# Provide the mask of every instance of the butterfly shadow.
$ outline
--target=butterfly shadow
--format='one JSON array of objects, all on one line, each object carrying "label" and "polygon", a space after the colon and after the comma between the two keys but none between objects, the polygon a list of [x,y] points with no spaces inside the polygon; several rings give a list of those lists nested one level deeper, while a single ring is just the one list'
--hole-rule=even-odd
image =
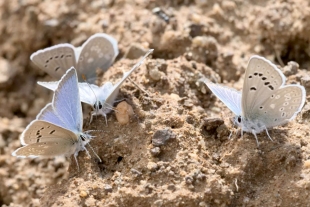
[{"label": "butterfly shadow", "polygon": [[[245,196],[252,200],[263,193],[270,192],[271,195],[274,191],[281,191],[285,193],[285,189],[289,189],[293,183],[287,182],[287,180],[291,180],[299,176],[303,166],[301,158],[302,158],[302,151],[298,142],[292,143],[290,140],[289,134],[285,128],[275,128],[269,131],[269,132],[274,141],[270,141],[265,133],[258,134],[258,139],[260,143],[259,147],[257,147],[254,136],[249,133],[245,133],[242,138],[230,140],[223,144],[221,150],[222,154],[220,156],[219,162],[228,166],[232,166],[230,170],[223,171],[222,178],[229,183],[234,183],[235,187],[232,202],[230,206],[238,206],[242,205]],[[281,185],[281,189],[276,185]],[[236,171],[232,170],[234,169],[239,169]]]}]

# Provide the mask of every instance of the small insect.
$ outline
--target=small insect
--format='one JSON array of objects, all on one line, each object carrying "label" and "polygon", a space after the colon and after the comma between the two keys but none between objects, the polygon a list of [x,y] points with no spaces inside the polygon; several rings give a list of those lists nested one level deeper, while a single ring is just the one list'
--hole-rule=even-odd
[{"label": "small insect", "polygon": [[151,11],[160,18],[162,19],[167,23],[169,23],[170,18],[161,8],[157,7],[156,7]]},{"label": "small insect", "polygon": [[285,77],[281,71],[275,65],[265,58],[258,56],[251,56],[247,69],[245,73],[245,78],[243,86],[242,93],[232,88],[227,87],[204,80],[203,81],[216,96],[236,115],[234,121],[241,128],[242,132],[251,132],[256,138],[257,145],[259,145],[256,134],[265,131],[270,139],[272,140],[267,129],[277,126],[285,124],[296,117],[296,116],[301,110],[305,102],[306,93],[304,87],[297,84],[285,85]]},{"label": "small insect", "polygon": [[[67,72],[61,79],[58,84],[53,97],[52,103],[47,104],[41,111],[36,118],[36,119],[29,124],[21,135],[20,139],[22,146],[12,153],[13,156],[22,157],[31,157],[29,158],[41,157],[45,158],[59,156],[69,156],[73,154],[78,167],[77,156],[80,150],[88,152],[85,147],[93,137],[87,133],[82,131],[83,122],[82,111],[78,87],[78,81],[76,71],[73,67],[67,71]],[[100,159],[96,153],[96,156]]]},{"label": "small insect", "polygon": [[[112,109],[114,103],[119,91],[119,89],[123,82],[128,78],[130,74],[140,66],[149,54],[153,52],[153,49],[150,49],[142,58],[139,62],[134,65],[130,71],[124,73],[123,78],[119,82],[114,85],[110,82],[107,82],[103,85],[99,87],[99,86],[93,84],[83,83],[78,83],[79,90],[80,94],[80,101],[90,105],[95,109],[92,113],[90,123],[94,115],[101,115],[105,117]],[[38,82],[38,84],[51,90],[55,91],[57,87],[58,82]]]}]

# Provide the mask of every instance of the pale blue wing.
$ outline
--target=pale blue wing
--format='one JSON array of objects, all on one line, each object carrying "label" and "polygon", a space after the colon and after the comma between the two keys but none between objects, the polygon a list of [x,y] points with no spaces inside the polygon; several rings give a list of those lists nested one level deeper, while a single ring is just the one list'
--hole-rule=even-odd
[{"label": "pale blue wing", "polygon": [[78,81],[76,71],[73,67],[67,71],[67,72],[61,79],[55,92],[53,98],[52,105],[56,114],[63,123],[53,123],[57,125],[60,124],[64,124],[60,126],[67,129],[79,134],[82,130],[83,120],[78,85]]},{"label": "pale blue wing", "polygon": [[135,69],[139,68],[148,55],[153,52],[153,49],[150,49],[141,59],[139,62],[134,65],[130,71],[124,73],[123,78],[116,84],[115,85],[113,89],[109,95],[106,99],[106,104],[112,106],[118,94],[119,90],[119,89],[122,84]]},{"label": "pale blue wing", "polygon": [[52,103],[49,103],[43,108],[37,116],[36,119],[37,120],[49,122],[61,127],[66,128],[65,126],[66,124],[61,118],[55,111],[52,105]]},{"label": "pale blue wing", "polygon": [[118,44],[116,40],[112,37],[106,34],[102,33],[97,33],[99,34],[92,35],[81,47],[76,50],[78,58],[77,68],[79,77],[79,80],[81,80],[81,76],[84,75],[88,83],[94,83],[96,79],[96,70],[99,69],[106,71],[113,63],[115,59],[119,52],[118,49]]},{"label": "pale blue wing", "polygon": [[36,83],[44,87],[53,91],[55,91],[56,90],[58,85],[58,81],[48,82],[41,82],[39,81]]},{"label": "pale blue wing", "polygon": [[203,81],[216,96],[236,115],[239,116],[241,116],[242,112],[241,103],[241,96],[242,98],[241,92],[236,90],[232,88],[227,87],[217,84],[212,83],[212,82],[205,80],[203,80]]}]

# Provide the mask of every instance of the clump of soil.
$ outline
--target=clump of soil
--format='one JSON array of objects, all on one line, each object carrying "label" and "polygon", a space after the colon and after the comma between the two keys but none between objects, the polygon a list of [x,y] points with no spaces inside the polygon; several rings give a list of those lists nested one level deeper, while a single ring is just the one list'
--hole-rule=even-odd
[{"label": "clump of soil", "polygon": [[[308,100],[300,116],[285,126],[276,127],[269,132],[274,141],[270,141],[265,133],[258,134],[259,149],[252,134],[238,134],[230,121],[232,114],[199,80],[203,77],[241,90],[248,59],[254,54],[263,56],[281,66],[290,83],[302,83],[308,90],[309,82],[309,3],[300,0],[290,1],[273,0],[267,1],[152,1],[70,1],[0,1],[1,18],[0,25],[0,133],[0,206],[184,206],[308,206],[310,177],[309,144],[309,105]],[[107,116],[107,125],[103,117],[97,117],[89,124],[89,107],[84,106],[84,130],[98,130],[91,144],[101,161],[90,150],[91,158],[84,152],[80,152],[78,158],[80,173],[74,160],[62,158],[48,159],[17,159],[10,154],[20,146],[19,135],[45,105],[51,101],[52,93],[35,82],[54,80],[32,64],[29,59],[32,52],[45,47],[65,42],[79,46],[91,35],[98,32],[104,32],[116,38],[119,43],[120,54],[112,67],[98,78],[98,84],[108,81],[115,83],[137,62],[136,58],[149,48],[155,49],[153,55],[129,77],[134,83],[126,81],[121,88],[118,100],[126,102],[132,110],[129,123],[118,123],[114,111]],[[160,7],[169,17],[169,22],[151,12],[154,7]]]}]

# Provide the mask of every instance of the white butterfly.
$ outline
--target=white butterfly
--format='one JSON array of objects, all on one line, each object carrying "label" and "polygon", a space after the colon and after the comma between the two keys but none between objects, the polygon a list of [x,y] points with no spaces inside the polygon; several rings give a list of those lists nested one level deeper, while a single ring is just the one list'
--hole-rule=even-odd
[{"label": "white butterfly", "polygon": [[245,74],[245,78],[242,93],[234,89],[223,86],[204,80],[204,82],[215,95],[236,115],[235,119],[235,123],[240,127],[242,131],[251,132],[255,137],[258,145],[258,142],[256,134],[265,130],[269,138],[272,140],[267,129],[277,126],[285,124],[296,117],[296,116],[301,110],[305,102],[306,93],[304,87],[297,84],[285,85],[285,77],[281,71],[275,65],[265,58],[258,56],[252,56],[249,62]]},{"label": "white butterfly", "polygon": [[85,76],[86,80],[90,83],[94,83],[96,79],[96,70],[99,68],[105,71],[111,66],[119,52],[118,49],[117,41],[109,35],[101,33],[98,33],[91,36],[81,47],[75,48],[73,45],[65,43],[66,44],[60,44],[47,48],[38,51],[32,54],[30,58],[33,63],[53,77],[59,80],[65,72],[71,67],[75,67],[77,71],[79,80],[80,82],[84,80],[82,76]]},{"label": "white butterfly", "polygon": [[85,145],[89,143],[90,139],[92,138],[89,134],[82,132],[83,121],[81,105],[79,95],[77,74],[75,69],[71,67],[61,79],[54,94],[52,102],[46,105],[37,116],[36,119],[29,124],[21,135],[20,140],[23,146],[14,151],[11,155],[24,158],[27,157],[35,158],[33,157],[42,157],[69,156],[74,154],[75,160],[80,150],[81,151],[86,150]]},{"label": "white butterfly", "polygon": [[[146,53],[138,63],[134,65],[130,71],[124,73],[123,77],[118,83],[114,85],[110,82],[106,82],[105,84],[100,87],[94,84],[80,83],[78,84],[80,92],[80,97],[81,101],[90,105],[95,109],[92,113],[91,122],[93,115],[103,115],[106,119],[106,114],[108,114],[112,109],[114,103],[119,91],[119,89],[122,84],[129,76],[132,72],[140,66],[148,55],[153,52],[153,48]],[[38,82],[38,84],[47,88],[54,91],[56,88],[58,82]]]}]

